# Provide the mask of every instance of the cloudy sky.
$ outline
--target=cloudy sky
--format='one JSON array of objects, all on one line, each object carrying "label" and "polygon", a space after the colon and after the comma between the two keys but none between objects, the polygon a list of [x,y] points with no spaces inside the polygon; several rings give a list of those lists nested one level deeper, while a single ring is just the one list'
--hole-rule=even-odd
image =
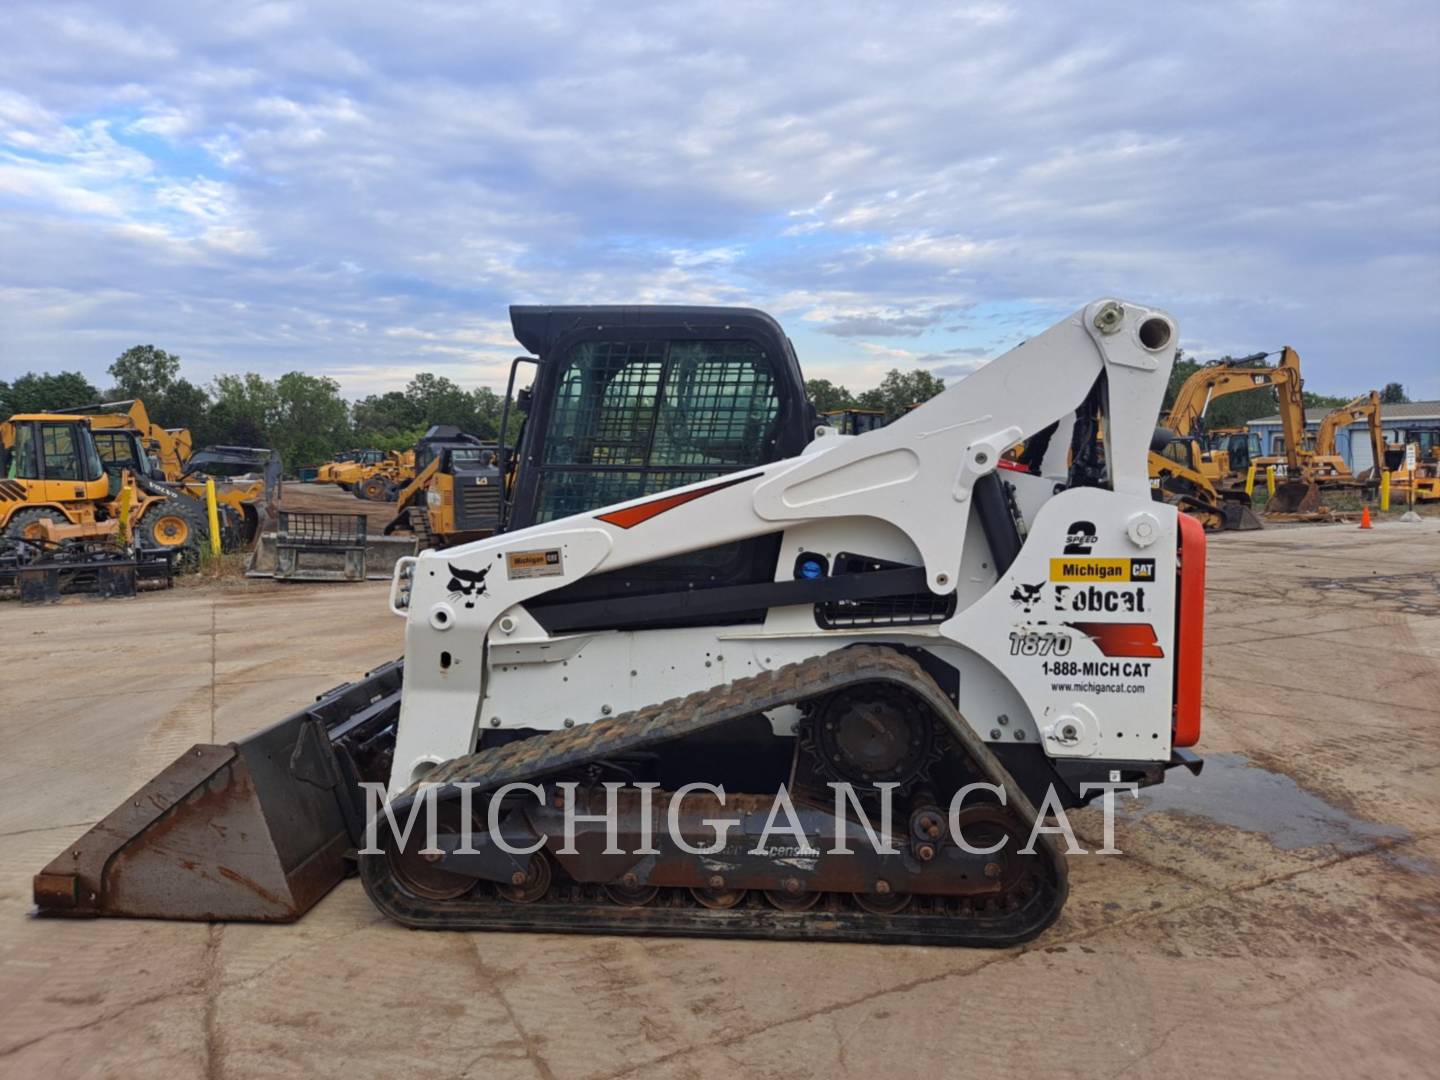
[{"label": "cloudy sky", "polygon": [[976,4],[526,3],[77,3],[6,0],[0,14],[0,379],[33,369],[80,368],[99,382],[114,355],[140,341],[178,352],[194,380],[233,370],[328,372],[352,395],[397,387],[418,369],[443,373],[468,386],[500,383],[514,345],[505,308],[511,302],[685,302],[751,304],[773,312],[793,336],[807,372],[864,389],[894,365],[958,376],[1095,296],[1111,293],[1163,306],[1179,317],[1185,350],[1204,356],[1296,346],[1311,390],[1345,394],[1400,379],[1415,396],[1440,397],[1440,9],[1434,2]]}]

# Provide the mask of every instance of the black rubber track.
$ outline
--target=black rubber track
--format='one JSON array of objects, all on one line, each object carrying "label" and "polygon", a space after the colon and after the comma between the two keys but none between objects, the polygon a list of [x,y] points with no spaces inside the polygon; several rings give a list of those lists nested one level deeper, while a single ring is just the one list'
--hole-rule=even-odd
[{"label": "black rubber track", "polygon": [[[428,900],[410,893],[394,876],[387,855],[360,855],[359,870],[367,894],[386,915],[407,926],[432,929],[760,938],[960,946],[1005,947],[1031,940],[1056,920],[1068,893],[1066,862],[1046,835],[1038,838],[1029,877],[1032,887],[1017,908],[996,911],[982,900],[917,896],[905,912],[881,915],[861,910],[841,894],[827,894],[816,907],[804,912],[780,912],[754,895],[730,910],[707,908],[688,900],[684,890],[665,890],[649,905],[630,907],[609,901],[600,885],[556,884],[544,900],[524,905],[507,901],[481,887],[455,900]],[[1003,787],[1020,836],[1027,836],[1036,818],[1033,806],[935,683],[914,660],[889,648],[860,645],[737,680],[727,685],[569,729],[558,730],[452,760],[425,776],[424,785],[441,785],[437,798],[460,797],[456,783],[475,783],[477,795],[515,781],[534,782],[597,760],[627,755],[749,715],[828,694],[847,686],[878,682],[898,684],[931,707],[986,779]],[[403,821],[421,785],[415,784],[396,800],[395,817]]]}]

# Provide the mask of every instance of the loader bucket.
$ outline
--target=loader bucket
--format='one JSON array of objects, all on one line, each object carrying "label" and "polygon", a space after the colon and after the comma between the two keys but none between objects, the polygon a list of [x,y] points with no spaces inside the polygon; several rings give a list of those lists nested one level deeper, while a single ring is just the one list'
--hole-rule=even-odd
[{"label": "loader bucket", "polygon": [[1289,480],[1277,486],[1274,496],[1270,498],[1265,508],[1266,514],[1311,514],[1320,511],[1320,490],[1313,482],[1302,480]]},{"label": "loader bucket", "polygon": [[112,916],[199,920],[289,922],[301,916],[342,879],[350,869],[347,855],[361,835],[364,804],[356,782],[388,770],[387,739],[392,740],[402,667],[398,661],[320,697],[315,705],[237,743],[193,746],[53,860],[33,879],[34,898],[40,914],[77,917]]},{"label": "loader bucket", "polygon": [[1227,501],[1222,503],[1222,511],[1224,519],[1224,530],[1229,531],[1246,531],[1263,529],[1263,523],[1248,504],[1236,501]]}]

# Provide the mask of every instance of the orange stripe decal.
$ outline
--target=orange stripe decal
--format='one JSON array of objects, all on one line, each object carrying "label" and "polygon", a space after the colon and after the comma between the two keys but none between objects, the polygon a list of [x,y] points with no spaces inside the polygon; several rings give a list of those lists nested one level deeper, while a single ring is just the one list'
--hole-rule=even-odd
[{"label": "orange stripe decal", "polygon": [[1105,657],[1163,658],[1164,652],[1157,639],[1153,626],[1147,623],[1115,623],[1080,622],[1065,624],[1084,634],[1096,643]]},{"label": "orange stripe decal", "polygon": [[1172,743],[1177,747],[1190,747],[1198,742],[1201,730],[1206,556],[1206,539],[1202,524],[1194,518],[1182,513],[1178,515],[1179,529],[1179,567],[1177,588],[1175,694]]},{"label": "orange stripe decal", "polygon": [[707,487],[660,497],[647,502],[597,516],[597,520],[625,529],[629,529],[678,506],[762,475],[758,472],[744,476],[730,478]]}]

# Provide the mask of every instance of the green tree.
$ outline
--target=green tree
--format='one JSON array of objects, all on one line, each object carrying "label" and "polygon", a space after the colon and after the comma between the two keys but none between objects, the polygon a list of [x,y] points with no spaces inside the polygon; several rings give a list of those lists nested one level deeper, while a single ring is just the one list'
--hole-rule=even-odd
[{"label": "green tree", "polygon": [[817,410],[822,413],[834,411],[854,406],[855,402],[853,395],[846,387],[818,378],[805,381],[806,394]]},{"label": "green tree", "polygon": [[475,403],[470,394],[448,378],[430,373],[418,373],[407,386],[404,393],[425,427],[441,424],[451,424],[472,433],[476,425]]},{"label": "green tree", "polygon": [[1180,389],[1184,384],[1202,365],[1194,361],[1185,359],[1183,349],[1177,348],[1174,362],[1163,401],[1162,412],[1167,412],[1171,409]]},{"label": "green tree", "polygon": [[167,388],[162,397],[152,403],[148,399],[145,404],[153,422],[165,427],[176,428],[188,428],[192,433],[195,448],[218,441],[213,437],[210,415],[210,398],[204,389],[183,378],[178,378]]},{"label": "green tree", "polygon": [[279,451],[288,468],[297,468],[321,463],[343,448],[351,436],[349,405],[340,395],[338,382],[330,378],[296,371],[283,374],[274,386],[275,408],[268,430],[269,446]]},{"label": "green tree", "polygon": [[360,443],[367,445],[378,444],[377,440],[385,439],[423,427],[423,417],[409,397],[401,391],[391,391],[378,395],[370,395],[354,403],[352,410],[353,423]]},{"label": "green tree", "polygon": [[0,383],[0,418],[19,412],[33,412],[68,408],[92,404],[100,400],[100,393],[81,372],[62,372],[56,373],[42,373],[28,372],[7,385]]},{"label": "green tree", "polygon": [[223,374],[215,379],[212,388],[213,403],[209,414],[211,437],[217,442],[238,445],[267,446],[270,431],[279,410],[278,394],[274,385],[255,372],[242,375]]},{"label": "green tree", "polygon": [[1406,403],[1410,400],[1403,385],[1398,382],[1391,382],[1386,384],[1380,395],[1381,404],[1395,404]]},{"label": "green tree", "polygon": [[108,372],[116,382],[112,394],[115,399],[140,399],[145,401],[148,409],[154,401],[162,398],[179,377],[180,357],[148,344],[134,346],[122,353],[108,368]]},{"label": "green tree", "polygon": [[879,387],[863,392],[855,401],[859,407],[882,410],[890,419],[900,415],[914,405],[922,403],[944,390],[944,380],[923,369],[917,369],[907,372],[892,368],[885,376]]},{"label": "green tree", "polygon": [[[475,419],[473,433],[483,438],[497,438],[500,430],[505,401],[503,395],[487,387],[480,387],[470,393]],[[514,445],[517,440],[522,416],[512,401],[509,413],[508,429],[505,440],[508,445]]]}]

